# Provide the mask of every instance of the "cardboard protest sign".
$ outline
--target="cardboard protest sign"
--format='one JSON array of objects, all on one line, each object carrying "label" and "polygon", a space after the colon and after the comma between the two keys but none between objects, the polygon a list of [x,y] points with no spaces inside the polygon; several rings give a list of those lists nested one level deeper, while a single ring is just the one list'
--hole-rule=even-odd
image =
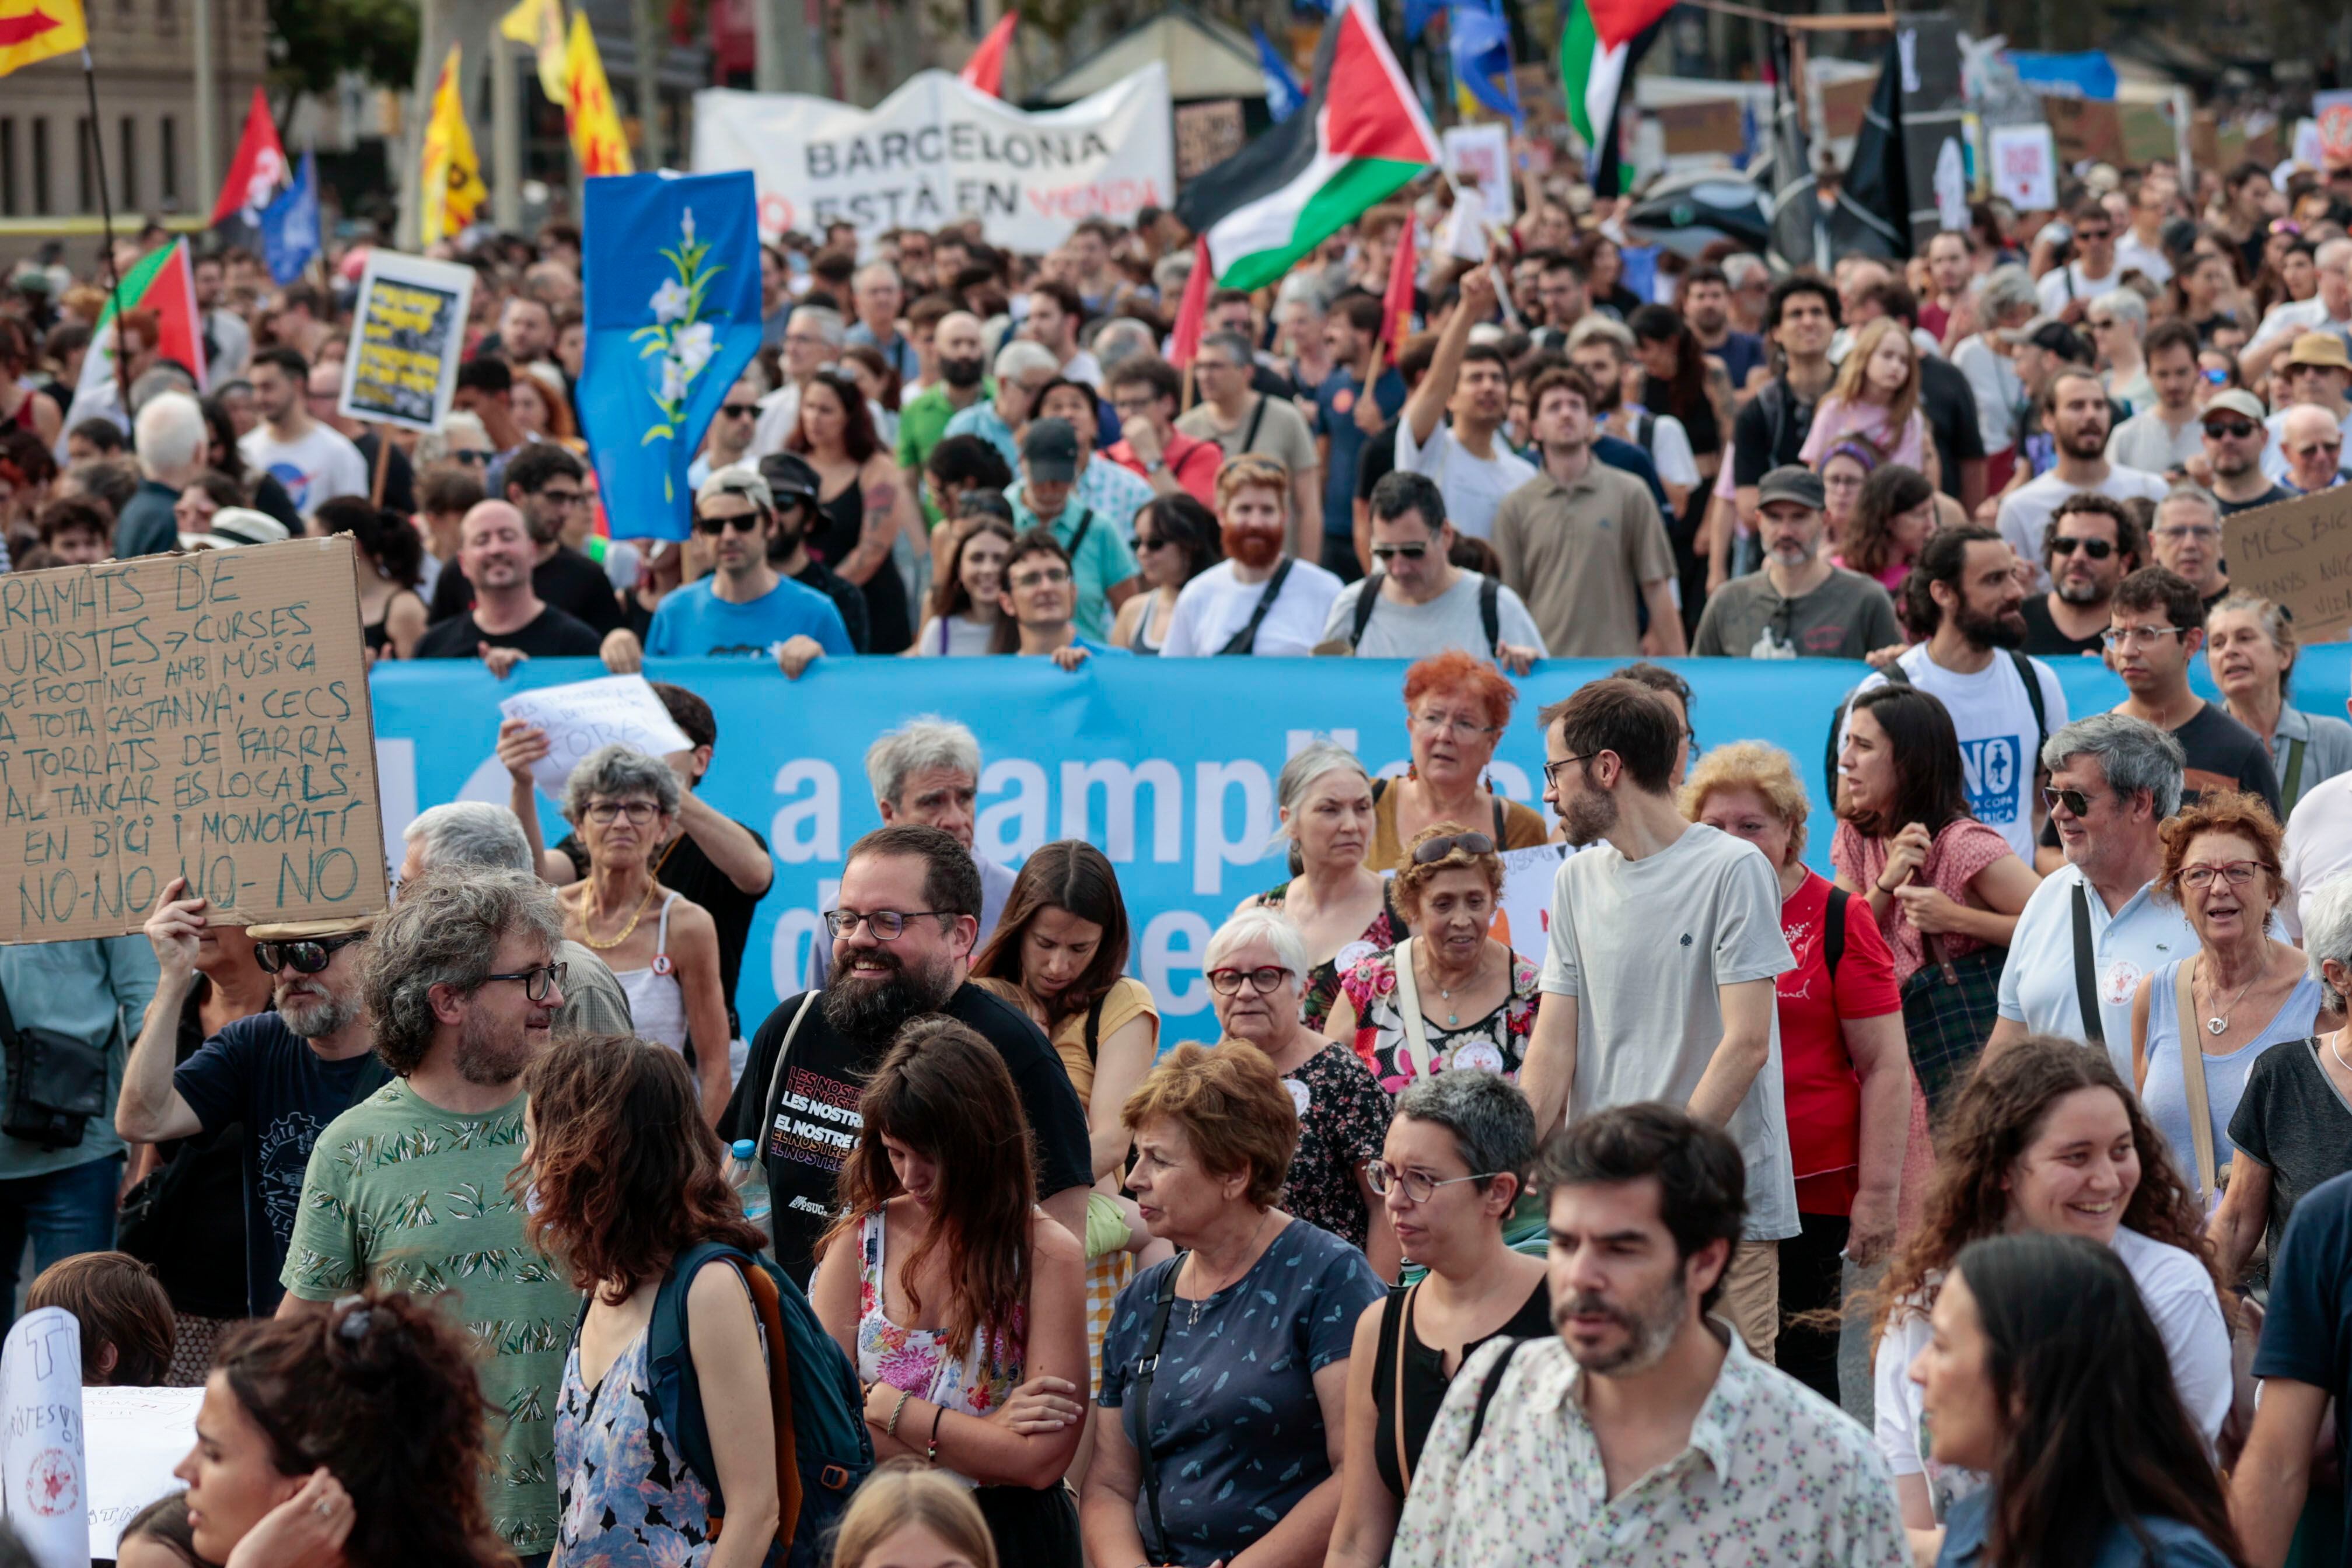
[{"label": "cardboard protest sign", "polygon": [[0,575],[0,943],[47,942],[121,934],[139,928],[168,882],[184,876],[215,921],[238,925],[379,913],[388,905],[367,670],[350,536]]},{"label": "cardboard protest sign", "polygon": [[2322,491],[2293,500],[2235,514],[2223,520],[2224,554],[2233,591],[2259,594],[2284,606],[2294,619],[2297,641],[2306,646],[2352,636],[2352,486]]},{"label": "cardboard protest sign", "polygon": [[71,1312],[47,1306],[17,1320],[0,1348],[0,1406],[5,1406],[5,1425],[0,1425],[0,1496],[8,1523],[43,1568],[81,1568],[90,1561],[82,1403],[79,1324]]},{"label": "cardboard protest sign", "polygon": [[351,348],[338,412],[344,418],[436,431],[450,407],[458,362],[462,356],[474,275],[468,267],[378,249],[369,252],[354,316],[356,334]]},{"label": "cardboard protest sign", "polygon": [[196,1416],[204,1388],[89,1386],[82,1391],[88,1469],[88,1512],[90,1558],[101,1560],[116,1557],[122,1527],[146,1506],[183,1489],[172,1471],[192,1447]]},{"label": "cardboard protest sign", "polygon": [[551,749],[533,768],[534,786],[551,799],[562,800],[568,778],[582,759],[603,746],[620,744],[656,757],[688,748],[692,743],[677,727],[644,676],[631,674],[540,688],[502,699],[499,707],[504,717],[524,720],[546,733]]}]

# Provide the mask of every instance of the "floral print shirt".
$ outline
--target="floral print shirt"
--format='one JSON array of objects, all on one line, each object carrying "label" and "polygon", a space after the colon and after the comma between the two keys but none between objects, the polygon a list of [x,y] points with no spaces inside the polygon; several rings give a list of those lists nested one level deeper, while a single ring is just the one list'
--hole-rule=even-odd
[{"label": "floral print shirt", "polygon": [[648,1366],[649,1330],[643,1330],[593,1388],[583,1381],[576,1336],[568,1355],[554,1425],[562,1555],[572,1568],[698,1568],[709,1560],[710,1492],[688,1467],[658,1417],[659,1401]]},{"label": "floral print shirt", "polygon": [[[1500,1072],[1515,1083],[1534,1027],[1539,989],[1540,967],[1527,956],[1512,954],[1511,994],[1495,1011],[1454,1030],[1444,1029],[1427,1018],[1428,995],[1423,995],[1423,1036],[1430,1049],[1432,1072],[1462,1067]],[[1396,1096],[1418,1076],[1397,995],[1396,949],[1391,948],[1363,960],[1341,977],[1340,988],[1352,1004],[1358,1021],[1351,1043],[1384,1092]]]},{"label": "floral print shirt", "polygon": [[1517,1348],[1509,1340],[1488,1343],[1464,1364],[1433,1426],[1400,1521],[1390,1562],[1397,1568],[1905,1568],[1912,1562],[1891,1480],[1865,1430],[1820,1396],[1754,1359],[1727,1326],[1716,1321],[1709,1328],[1727,1344],[1717,1382],[1691,1427],[1688,1448],[1611,1498],[1601,1452],[1580,1398],[1581,1371],[1555,1335],[1524,1342],[1502,1378],[1475,1450],[1463,1451],[1480,1389],[1496,1361]]},{"label": "floral print shirt", "polygon": [[[1390,902],[1389,883],[1383,883],[1382,906],[1358,941],[1344,946],[1332,960],[1315,966],[1307,978],[1302,994],[1300,1020],[1312,1033],[1322,1034],[1339,988],[1341,974],[1374,952],[1391,948],[1410,935],[1410,929]],[[1265,909],[1283,910],[1290,883],[1286,880],[1261,896],[1260,903]]]},{"label": "floral print shirt", "polygon": [[1363,1249],[1369,1237],[1369,1215],[1358,1176],[1365,1164],[1380,1155],[1393,1105],[1353,1051],[1328,1044],[1283,1080],[1298,1113],[1299,1133],[1281,1206],[1290,1213]]},{"label": "floral print shirt", "polygon": [[903,1327],[888,1319],[883,1306],[886,1219],[877,1212],[863,1218],[860,1230],[861,1261],[859,1314],[856,1329],[857,1373],[861,1383],[879,1382],[943,1407],[981,1416],[995,1411],[1021,1381],[1025,1336],[1024,1314],[1017,1310],[1006,1333],[982,1333],[961,1361],[949,1357],[945,1335],[938,1330]]}]

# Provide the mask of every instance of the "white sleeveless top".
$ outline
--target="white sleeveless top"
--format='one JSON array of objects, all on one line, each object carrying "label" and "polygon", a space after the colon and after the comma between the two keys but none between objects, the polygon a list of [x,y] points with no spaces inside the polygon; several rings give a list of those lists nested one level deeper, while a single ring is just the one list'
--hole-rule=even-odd
[{"label": "white sleeveless top", "polygon": [[666,948],[669,910],[681,895],[674,891],[668,894],[659,911],[656,960],[651,967],[613,973],[627,999],[635,1035],[640,1039],[665,1045],[683,1054],[689,1032],[682,987]]}]

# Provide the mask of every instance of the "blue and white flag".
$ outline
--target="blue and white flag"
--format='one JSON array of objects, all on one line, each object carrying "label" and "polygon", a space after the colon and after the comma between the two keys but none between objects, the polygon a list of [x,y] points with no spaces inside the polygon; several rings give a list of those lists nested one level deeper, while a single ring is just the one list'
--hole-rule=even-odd
[{"label": "blue and white flag", "polygon": [[1484,107],[1508,119],[1516,128],[1524,128],[1524,114],[1518,99],[1508,24],[1499,11],[1473,3],[1453,5],[1448,14],[1450,51],[1458,85]]},{"label": "blue and white flag", "polygon": [[283,287],[296,280],[322,248],[320,220],[314,152],[307,148],[293,182],[260,212],[257,224],[267,267],[274,281]]},{"label": "blue and white flag", "polygon": [[690,532],[691,496],[686,474],[724,396],[760,347],[761,326],[755,185],[750,171],[693,175],[659,172],[588,179],[583,206],[585,358],[574,392],[613,537],[682,539]]},{"label": "blue and white flag", "polygon": [[1252,29],[1257,45],[1262,73],[1265,80],[1266,107],[1271,119],[1276,124],[1285,121],[1306,102],[1306,89],[1261,26],[1253,23]]}]

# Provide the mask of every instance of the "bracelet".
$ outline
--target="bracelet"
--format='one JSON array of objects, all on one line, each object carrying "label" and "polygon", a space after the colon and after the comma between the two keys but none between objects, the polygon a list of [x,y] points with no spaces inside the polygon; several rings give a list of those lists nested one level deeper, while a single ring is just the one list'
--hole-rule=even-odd
[{"label": "bracelet", "polygon": [[911,1391],[901,1391],[885,1428],[886,1437],[895,1437],[896,1429],[905,1407],[911,1397]]},{"label": "bracelet", "polygon": [[926,1462],[934,1465],[938,1463],[938,1446],[940,1427],[945,1413],[944,1406],[935,1406],[935,1413],[926,1453]]}]

